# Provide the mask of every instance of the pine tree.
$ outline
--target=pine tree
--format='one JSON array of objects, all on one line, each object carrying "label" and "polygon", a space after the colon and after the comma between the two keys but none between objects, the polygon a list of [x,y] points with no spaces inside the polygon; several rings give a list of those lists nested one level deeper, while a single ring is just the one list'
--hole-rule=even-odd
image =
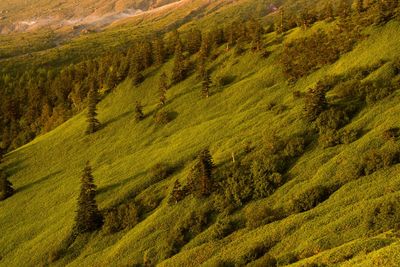
[{"label": "pine tree", "polygon": [[209,97],[209,93],[211,82],[210,76],[206,70],[205,72],[202,83],[202,95],[204,98],[208,98]]},{"label": "pine tree", "polygon": [[185,77],[185,65],[183,53],[183,46],[181,40],[178,38],[175,49],[175,57],[171,80],[172,84],[174,84],[178,83],[184,79]]},{"label": "pine tree", "polygon": [[187,39],[187,49],[189,53],[190,54],[192,55],[198,52],[200,49],[202,42],[202,34],[200,30],[196,29],[191,29],[188,34]]},{"label": "pine tree", "polygon": [[0,170],[0,201],[4,200],[13,195],[14,194],[14,190],[11,183],[8,179],[6,174],[1,168]]},{"label": "pine tree", "polygon": [[255,19],[251,19],[248,23],[248,29],[250,36],[252,44],[252,49],[256,51],[257,51],[261,50],[262,44],[262,40],[263,28],[261,24],[256,20]]},{"label": "pine tree", "polygon": [[95,199],[96,193],[96,186],[94,183],[94,178],[92,174],[92,169],[88,160],[83,171],[81,179],[81,189],[80,194],[78,198],[78,207],[76,213],[75,225],[75,229],[77,233],[81,233],[92,232],[100,228],[103,224],[103,218],[99,210]]},{"label": "pine tree", "polygon": [[210,194],[212,189],[211,187],[212,185],[212,172],[214,168],[214,166],[211,155],[208,149],[204,149],[200,154],[199,156],[199,160],[198,165],[199,163],[200,178],[199,176],[200,188],[199,188],[201,196],[206,196]]},{"label": "pine tree", "polygon": [[137,122],[143,120],[144,118],[143,107],[139,101],[137,101],[135,107],[135,118]]},{"label": "pine tree", "polygon": [[161,65],[164,63],[165,59],[165,47],[164,42],[162,38],[157,38],[153,41],[152,45],[153,55],[153,59],[156,65]]},{"label": "pine tree", "polygon": [[165,105],[167,100],[166,95],[168,88],[167,79],[168,79],[165,73],[162,73],[160,77],[159,84],[159,98],[160,104],[161,106]]},{"label": "pine tree", "polygon": [[99,97],[98,93],[97,88],[96,86],[92,86],[89,92],[88,97],[87,119],[88,125],[85,133],[87,134],[91,134],[97,131],[100,127],[100,123],[97,118],[97,105],[99,101]]},{"label": "pine tree", "polygon": [[190,191],[194,193],[200,197],[208,196],[212,191],[212,174],[214,167],[212,158],[208,149],[204,149],[199,155],[197,159],[196,163],[192,168],[189,174],[188,181],[189,179],[189,185]]},{"label": "pine tree", "polygon": [[311,122],[317,119],[319,115],[323,111],[327,109],[328,105],[326,98],[326,89],[324,85],[320,82],[319,82],[315,88],[311,88],[308,92],[305,99],[305,109],[304,107],[306,119]]}]

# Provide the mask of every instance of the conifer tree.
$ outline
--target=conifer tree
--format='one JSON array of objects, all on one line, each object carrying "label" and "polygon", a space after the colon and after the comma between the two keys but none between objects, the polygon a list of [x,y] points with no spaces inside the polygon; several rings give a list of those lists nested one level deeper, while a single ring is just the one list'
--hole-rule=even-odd
[{"label": "conifer tree", "polygon": [[211,187],[212,185],[212,172],[214,168],[214,166],[211,155],[208,149],[205,149],[200,153],[199,158],[199,163],[198,161],[200,174],[199,180],[200,184],[200,193],[202,196],[206,196],[210,194],[212,189]]},{"label": "conifer tree", "polygon": [[319,115],[323,111],[327,109],[328,105],[326,98],[326,90],[324,85],[320,82],[318,82],[317,86],[314,88],[309,89],[305,99],[305,109],[304,107],[306,119],[311,122],[317,119]]},{"label": "conifer tree", "polygon": [[5,172],[0,168],[0,201],[4,200],[6,199],[14,194],[14,190],[12,185],[10,181],[9,181]]},{"label": "conifer tree", "polygon": [[214,168],[214,164],[212,158],[208,149],[204,149],[199,155],[197,159],[196,163],[192,168],[188,177],[189,183],[189,187],[192,192],[201,197],[208,196],[212,191],[212,173]]},{"label": "conifer tree", "polygon": [[159,84],[159,96],[160,104],[161,106],[165,105],[167,100],[166,95],[168,88],[167,79],[168,79],[165,73],[163,72],[160,77]]},{"label": "conifer tree", "polygon": [[136,121],[140,121],[144,119],[143,107],[139,101],[137,101],[135,107],[135,117]]},{"label": "conifer tree", "polygon": [[210,76],[206,70],[205,72],[202,83],[202,95],[204,98],[208,98],[209,97],[209,93],[211,82]]},{"label": "conifer tree", "polygon": [[201,46],[202,42],[202,34],[200,30],[196,29],[191,29],[188,34],[187,41],[187,49],[190,55],[194,54],[198,52]]},{"label": "conifer tree", "polygon": [[153,59],[156,65],[161,65],[164,63],[165,59],[165,47],[164,42],[162,38],[156,38],[153,42],[152,46],[153,50]]},{"label": "conifer tree", "polygon": [[88,125],[85,133],[87,134],[91,134],[97,131],[100,127],[100,123],[97,118],[97,105],[99,101],[99,97],[98,92],[96,86],[92,86],[89,92],[88,97],[87,121]]},{"label": "conifer tree", "polygon": [[92,174],[92,169],[88,160],[83,171],[81,179],[81,190],[78,199],[78,207],[76,212],[75,225],[75,229],[77,233],[81,233],[92,232],[100,228],[103,224],[103,218],[99,210],[95,199],[96,193],[96,186],[94,183],[94,178]]},{"label": "conifer tree", "polygon": [[174,84],[178,83],[184,79],[185,77],[185,65],[183,53],[183,46],[181,41],[180,38],[178,38],[175,49],[175,57],[171,80],[172,84]]}]

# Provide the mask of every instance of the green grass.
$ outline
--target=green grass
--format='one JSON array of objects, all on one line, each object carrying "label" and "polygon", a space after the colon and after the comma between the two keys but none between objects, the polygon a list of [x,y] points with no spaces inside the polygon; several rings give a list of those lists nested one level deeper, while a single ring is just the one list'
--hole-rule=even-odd
[{"label": "green grass", "polygon": [[[304,101],[292,99],[293,90],[305,91],[326,75],[347,73],[352,68],[368,66],[382,60],[392,60],[399,56],[400,23],[392,22],[383,27],[371,28],[370,37],[363,41],[351,52],[341,57],[337,63],[326,67],[301,80],[293,87],[289,87],[276,64],[281,46],[270,47],[275,52],[266,60],[250,52],[236,58],[232,51],[222,54],[213,64],[214,70],[212,77],[229,74],[235,78],[233,83],[223,88],[213,87],[210,99],[201,99],[200,84],[193,75],[168,91],[166,110],[176,112],[176,119],[164,126],[155,126],[151,115],[157,108],[157,86],[160,73],[171,69],[171,61],[159,69],[151,69],[146,72],[147,79],[140,87],[134,88],[128,79],[99,104],[99,120],[105,125],[102,130],[90,136],[85,136],[85,114],[79,114],[51,132],[37,138],[32,142],[7,155],[5,163],[12,175],[10,179],[17,190],[16,194],[0,204],[0,266],[38,266],[60,243],[69,233],[73,225],[81,171],[88,159],[93,164],[95,180],[99,190],[97,200],[102,210],[131,197],[145,201],[155,196],[166,197],[176,179],[185,180],[193,159],[202,148],[209,147],[216,163],[220,164],[230,159],[231,152],[240,152],[248,142],[256,145],[260,143],[265,133],[275,132],[286,137],[306,129],[301,116]],[[366,266],[395,266],[399,264],[399,237],[391,232],[379,235],[369,234],[365,226],[365,212],[376,204],[382,203],[392,196],[400,196],[400,166],[396,165],[345,184],[326,201],[308,212],[292,215],[282,220],[254,229],[242,228],[221,241],[210,238],[214,225],[193,239],[175,256],[160,264],[160,266],[213,266],[220,260],[237,260],[260,241],[277,240],[270,254],[278,258],[290,252],[296,253],[301,259],[293,266],[301,266],[308,262],[321,262],[329,265]],[[378,139],[385,129],[399,125],[399,95],[397,91],[392,96],[362,110],[347,127],[361,129],[367,132],[354,143],[326,149],[312,145],[289,171],[290,180],[270,197],[250,204],[232,216],[245,220],[245,210],[257,205],[276,207],[286,206],[300,193],[315,185],[327,185],[342,179],[346,161],[357,158]],[[55,264],[61,266],[121,266],[143,261],[144,252],[157,254],[168,232],[180,218],[204,205],[209,205],[212,199],[205,202],[189,197],[174,207],[169,206],[165,198],[159,207],[131,230],[112,235],[99,232],[77,241],[76,256],[70,255]],[[148,172],[155,163],[164,161],[184,166],[169,179],[153,184]],[[145,106],[146,119],[139,123],[134,120],[135,100],[140,100]],[[266,108],[272,102],[286,106],[286,110],[279,114]],[[275,38],[270,34],[265,38]],[[299,35],[296,29],[292,34]]]}]

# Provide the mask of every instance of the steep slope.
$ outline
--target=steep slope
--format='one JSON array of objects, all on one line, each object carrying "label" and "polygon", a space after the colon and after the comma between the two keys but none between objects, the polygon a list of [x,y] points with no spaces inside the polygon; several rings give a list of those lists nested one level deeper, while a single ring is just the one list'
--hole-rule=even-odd
[{"label": "steep slope", "polygon": [[[172,61],[161,67],[147,70],[145,82],[135,89],[128,79],[99,104],[99,118],[105,127],[94,135],[84,136],[85,116],[80,114],[49,133],[7,155],[5,163],[17,192],[12,198],[0,203],[0,266],[36,266],[47,261],[49,256],[70,233],[73,223],[81,170],[88,159],[92,162],[96,183],[99,187],[98,202],[102,211],[128,199],[133,199],[148,209],[134,228],[114,234],[108,234],[103,231],[80,238],[65,256],[53,264],[61,266],[131,266],[144,261],[144,256],[163,266],[220,266],[224,264],[244,264],[257,258],[254,251],[270,242],[269,253],[284,263],[304,266],[308,263],[335,264],[370,266],[381,263],[387,266],[398,266],[397,250],[400,240],[396,232],[369,232],[367,211],[398,197],[400,187],[399,164],[356,179],[346,179],[347,161],[356,160],[371,147],[380,145],[382,132],[399,124],[399,91],[394,92],[389,97],[363,108],[344,128],[360,130],[363,134],[355,142],[324,148],[314,140],[292,165],[287,174],[290,179],[271,196],[251,203],[229,216],[243,226],[224,238],[215,238],[214,234],[218,229],[217,218],[211,219],[203,231],[184,244],[175,256],[165,260],[165,242],[176,225],[183,223],[191,212],[206,209],[217,201],[215,196],[205,200],[190,196],[174,206],[168,205],[168,196],[176,179],[185,182],[196,155],[202,148],[209,147],[216,164],[220,166],[229,161],[233,152],[239,154],[249,146],[257,146],[273,132],[284,138],[305,132],[308,127],[301,116],[305,100],[292,97],[294,91],[304,93],[327,75],[353,75],[352,70],[376,67],[364,77],[373,81],[392,76],[391,62],[398,62],[399,50],[400,23],[393,21],[383,26],[368,27],[369,36],[359,43],[354,50],[344,55],[335,63],[319,70],[291,85],[287,83],[279,64],[283,44],[275,32],[264,36],[271,55],[266,59],[250,51],[238,56],[222,47],[218,49],[218,57],[211,65],[213,81],[220,77],[230,77],[231,83],[220,87],[213,86],[211,98],[200,99],[201,84],[194,75],[168,90],[166,110],[172,112],[173,120],[165,126],[155,125],[153,115],[157,110],[157,95],[158,79],[162,71],[171,71]],[[309,211],[291,214],[280,220],[254,228],[245,226],[250,213],[256,213],[259,207],[288,208],[301,193],[317,186],[330,186],[340,182],[341,186],[322,203]],[[156,162],[167,162],[178,169],[166,180],[154,180],[150,170]],[[134,116],[135,100],[141,100],[145,107],[146,120],[136,123]],[[285,36],[283,42],[295,39],[305,34],[297,27]],[[320,28],[330,28],[332,24],[318,23],[308,33]],[[339,93],[336,88],[328,93],[328,100],[333,101]]]},{"label": "steep slope", "polygon": [[94,1],[90,0],[77,2],[72,0],[64,1],[30,1],[9,0],[0,2],[0,33],[31,31],[39,28],[48,27],[54,29],[58,29],[64,26],[100,24],[98,25],[108,24],[116,20],[126,17],[132,16],[138,13],[151,9],[160,7],[178,1],[172,0],[160,0],[156,1],[150,0],[126,0],[104,1]]}]

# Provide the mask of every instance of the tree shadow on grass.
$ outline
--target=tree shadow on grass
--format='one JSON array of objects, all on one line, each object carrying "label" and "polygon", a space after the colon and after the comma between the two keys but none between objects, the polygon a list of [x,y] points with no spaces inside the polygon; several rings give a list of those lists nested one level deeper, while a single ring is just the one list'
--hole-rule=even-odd
[{"label": "tree shadow on grass", "polygon": [[109,125],[128,116],[133,114],[133,111],[127,111],[101,124],[100,130],[107,127]]},{"label": "tree shadow on grass", "polygon": [[16,188],[16,191],[19,192],[24,191],[47,180],[48,180],[53,177],[62,172],[60,171],[56,171],[37,180],[33,182],[22,186],[23,187]]},{"label": "tree shadow on grass", "polygon": [[20,160],[13,161],[7,164],[4,164],[3,168],[7,174],[8,176],[12,176],[16,174],[17,173],[25,167],[23,163],[24,161],[24,159],[18,159]]}]

